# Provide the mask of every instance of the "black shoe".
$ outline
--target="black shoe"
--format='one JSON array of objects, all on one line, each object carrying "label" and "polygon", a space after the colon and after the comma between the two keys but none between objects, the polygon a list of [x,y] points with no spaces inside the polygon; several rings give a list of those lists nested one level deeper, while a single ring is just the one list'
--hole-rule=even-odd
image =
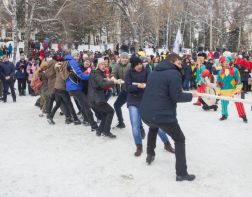
[{"label": "black shoe", "polygon": [[118,128],[122,129],[126,127],[124,123],[123,122],[119,122],[117,126],[115,127]]},{"label": "black shoe", "polygon": [[52,118],[47,118],[47,120],[50,125],[54,125],[55,123]]},{"label": "black shoe", "polygon": [[224,115],[222,115],[222,117],[218,120],[222,121],[227,119],[228,118]]},{"label": "black shoe", "polygon": [[213,107],[214,111],[217,111],[218,107],[219,106],[215,105]]},{"label": "black shoe", "polygon": [[66,118],[65,123],[66,124],[70,124],[74,121],[70,118]]},{"label": "black shoe", "polygon": [[81,115],[82,114],[80,110],[77,114],[77,115]]},{"label": "black shoe", "polygon": [[59,115],[62,116],[65,114],[62,112],[60,112]]},{"label": "black shoe", "polygon": [[91,126],[91,132],[95,131],[99,128],[98,127],[96,123],[95,125]]},{"label": "black shoe", "polygon": [[210,108],[206,105],[203,105],[202,109],[205,111],[208,111],[209,109]]},{"label": "black shoe", "polygon": [[177,175],[176,180],[177,181],[193,181],[196,177],[197,176],[188,174],[183,176]]},{"label": "black shoe", "polygon": [[84,124],[86,126],[90,126],[89,122],[85,120],[83,120],[82,124]]},{"label": "black shoe", "polygon": [[155,155],[152,155],[148,154],[146,160],[146,161],[148,164],[149,165],[154,161],[155,157]]},{"label": "black shoe", "polygon": [[82,122],[78,119],[77,119],[75,120],[74,121],[74,125],[80,125],[81,123]]},{"label": "black shoe", "polygon": [[102,132],[98,131],[96,131],[96,135],[99,136],[101,136]]},{"label": "black shoe", "polygon": [[110,138],[116,138],[116,135],[115,135],[110,132],[109,133],[105,133],[104,136]]},{"label": "black shoe", "polygon": [[144,126],[140,126],[141,135],[142,139],[144,139],[146,135],[145,132],[144,128],[142,127]]},{"label": "black shoe", "polygon": [[246,115],[240,118],[244,119],[243,120],[243,122],[247,123],[248,121]]}]

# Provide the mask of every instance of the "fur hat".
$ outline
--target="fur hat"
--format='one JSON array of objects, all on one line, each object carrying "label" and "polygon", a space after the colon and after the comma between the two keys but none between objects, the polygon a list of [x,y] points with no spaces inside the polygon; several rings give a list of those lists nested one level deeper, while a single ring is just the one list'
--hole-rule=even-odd
[{"label": "fur hat", "polygon": [[97,66],[98,65],[102,63],[106,63],[105,62],[104,58],[98,58],[97,62]]},{"label": "fur hat", "polygon": [[121,52],[120,58],[127,59],[129,59],[129,56],[127,52],[123,52],[122,54]]}]

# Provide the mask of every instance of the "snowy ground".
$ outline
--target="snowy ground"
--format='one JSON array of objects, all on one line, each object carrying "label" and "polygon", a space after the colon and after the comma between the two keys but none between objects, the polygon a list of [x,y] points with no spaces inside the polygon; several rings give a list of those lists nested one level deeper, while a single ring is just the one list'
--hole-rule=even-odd
[{"label": "snowy ground", "polygon": [[[29,97],[18,97],[17,103],[12,103],[10,98],[7,104],[0,103],[0,197],[112,197],[116,196],[125,197],[146,197],[150,196],[155,197],[171,196],[176,197],[247,197],[252,195],[252,112],[249,105],[245,105],[249,121],[246,125],[238,118],[233,103],[230,104],[230,118],[224,122],[219,122],[220,112],[204,112],[198,107],[194,106],[190,103],[179,105],[178,112],[180,125],[186,136],[187,159],[189,171],[197,176],[195,182],[185,182],[179,183],[175,181],[174,156],[164,151],[162,142],[158,139],[157,153],[155,161],[150,167],[145,164],[146,152],[139,159],[133,156],[135,149],[132,137],[127,108],[123,108],[127,129],[112,131],[117,135],[117,139],[113,140],[95,136],[88,127],[83,126],[65,125],[62,117],[57,114],[55,118],[56,126],[50,126],[44,118],[38,118],[39,110],[34,105],[36,98]],[[144,150],[146,147],[146,140],[144,140]],[[117,122],[115,117],[113,125]],[[252,99],[252,94],[248,96]]]}]

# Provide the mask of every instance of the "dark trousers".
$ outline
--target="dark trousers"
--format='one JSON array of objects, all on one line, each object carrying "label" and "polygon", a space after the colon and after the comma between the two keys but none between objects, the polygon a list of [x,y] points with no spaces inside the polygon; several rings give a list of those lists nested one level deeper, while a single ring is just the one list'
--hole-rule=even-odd
[{"label": "dark trousers", "polygon": [[26,82],[28,83],[28,91],[31,96],[35,96],[35,93],[31,86],[31,81]]},{"label": "dark trousers", "polygon": [[93,105],[94,110],[102,114],[101,122],[98,128],[98,131],[102,133],[106,134],[110,133],[111,126],[114,114],[114,110],[108,103],[104,103],[104,104],[97,105]]},{"label": "dark trousers", "polygon": [[51,113],[53,106],[53,104],[55,100],[55,93],[53,93],[53,94],[47,97],[46,106],[46,113],[49,115]]},{"label": "dark trousers", "polygon": [[12,97],[14,102],[15,100],[16,102],[16,96],[14,86],[14,80],[12,79],[8,80],[5,80],[3,84],[4,85],[3,96],[3,101],[5,102],[7,101],[7,97],[9,89],[10,87]]},{"label": "dark trousers", "polygon": [[25,94],[26,86],[26,79],[17,79],[18,83],[18,90],[20,95],[24,95]]},{"label": "dark trousers", "polygon": [[247,92],[249,88],[247,87],[249,87],[248,82],[249,81],[242,81],[243,86],[242,89],[244,92]]},{"label": "dark trousers", "polygon": [[174,122],[175,123],[159,124],[153,124],[145,123],[149,126],[150,126],[148,135],[147,148],[147,154],[155,155],[155,151],[154,150],[156,146],[156,140],[159,128],[166,132],[170,137],[174,140],[175,144],[176,170],[176,174],[179,175],[187,175],[186,155],[185,152],[185,137],[178,123]]},{"label": "dark trousers", "polygon": [[123,117],[121,107],[126,103],[127,99],[127,92],[123,90],[119,93],[119,94],[114,104],[114,108],[118,119],[119,123],[122,123],[123,121]]},{"label": "dark trousers", "polygon": [[95,126],[96,124],[95,120],[94,122],[93,114],[91,110],[90,104],[88,99],[87,95],[86,95],[80,90],[73,90],[75,91],[70,91],[70,95],[72,95],[79,105],[80,105],[82,113],[84,118],[86,114],[87,119],[91,126]]},{"label": "dark trousers", "polygon": [[50,114],[49,113],[49,117],[53,119],[54,116],[56,112],[60,107],[62,104],[64,109],[64,113],[66,117],[66,118],[70,118],[72,116],[74,120],[77,120],[78,118],[75,111],[72,103],[71,100],[70,96],[68,92],[64,90],[57,90],[56,88],[55,93],[55,98],[56,104],[53,108]]},{"label": "dark trousers", "polygon": [[189,79],[184,79],[183,84],[183,88],[185,91],[189,91],[189,87],[190,81]]}]

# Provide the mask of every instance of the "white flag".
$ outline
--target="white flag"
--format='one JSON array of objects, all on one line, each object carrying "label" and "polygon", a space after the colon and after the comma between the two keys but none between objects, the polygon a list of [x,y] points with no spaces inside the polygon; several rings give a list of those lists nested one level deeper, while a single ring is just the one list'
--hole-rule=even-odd
[{"label": "white flag", "polygon": [[176,33],[176,37],[175,42],[173,48],[173,52],[179,54],[181,52],[182,46],[182,35],[179,27],[177,34]]}]

